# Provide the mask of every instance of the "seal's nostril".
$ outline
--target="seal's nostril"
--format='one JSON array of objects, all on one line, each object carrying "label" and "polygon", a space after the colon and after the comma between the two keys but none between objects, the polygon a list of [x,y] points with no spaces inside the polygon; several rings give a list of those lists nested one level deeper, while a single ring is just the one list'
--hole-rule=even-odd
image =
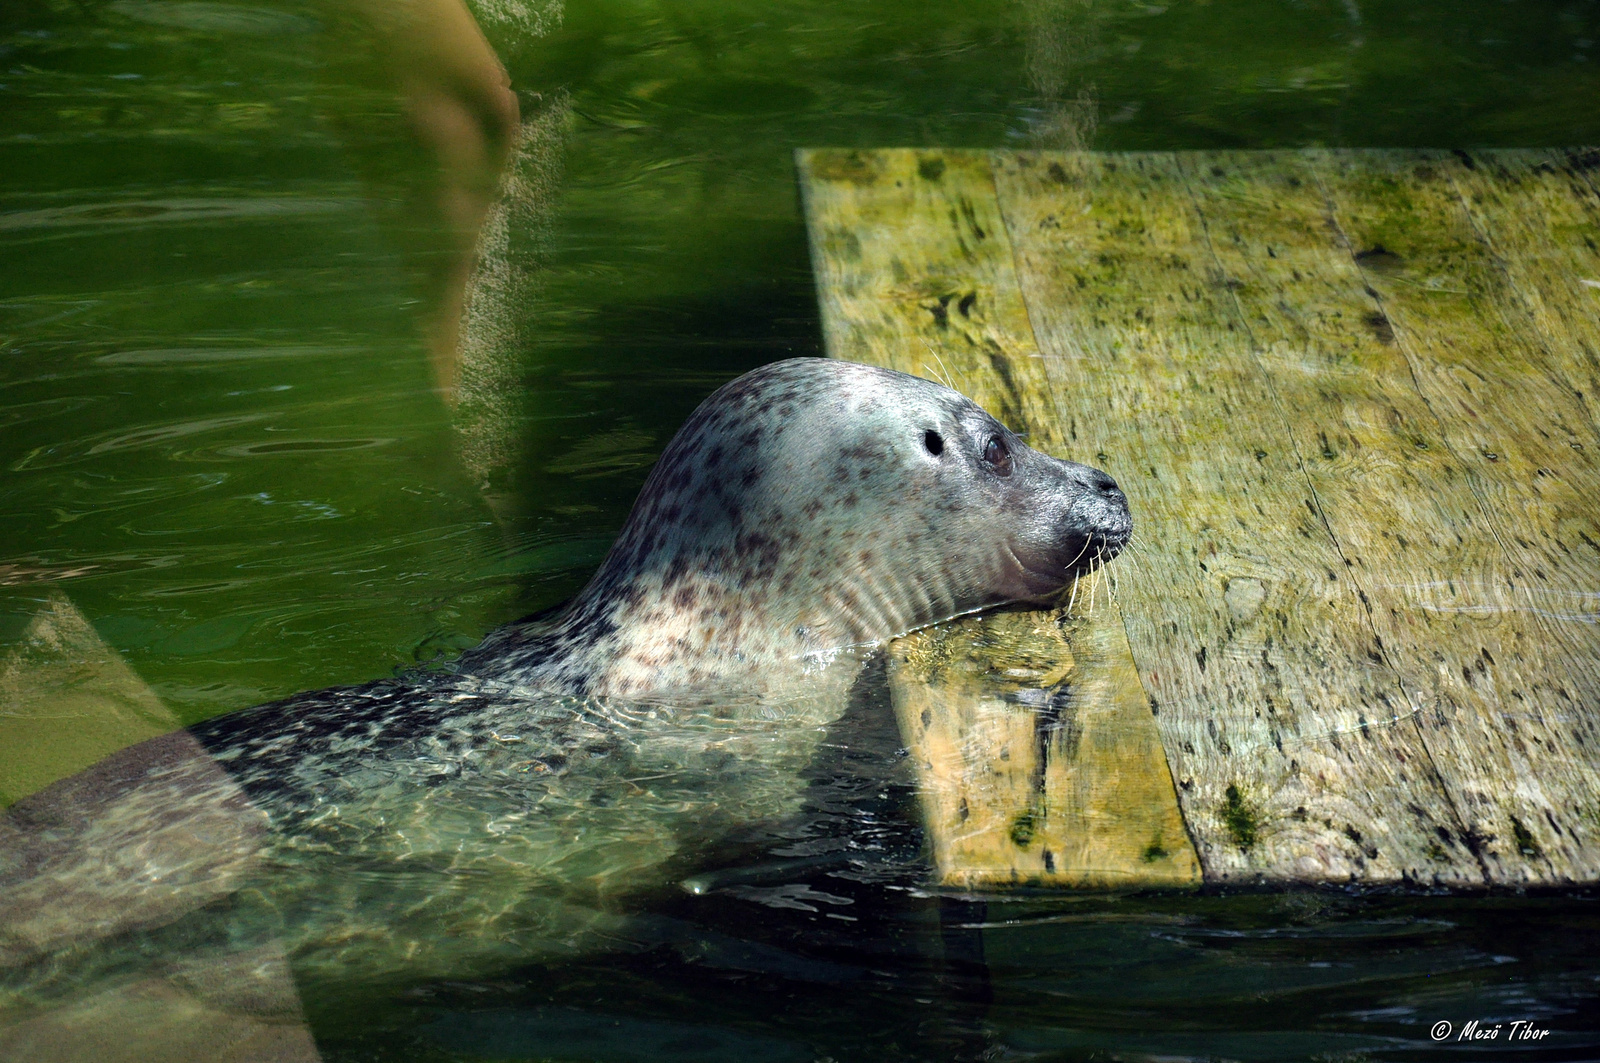
[{"label": "seal's nostril", "polygon": [[1116,481],[1107,474],[1099,470],[1092,470],[1089,479],[1090,485],[1102,494],[1108,496],[1121,493]]}]

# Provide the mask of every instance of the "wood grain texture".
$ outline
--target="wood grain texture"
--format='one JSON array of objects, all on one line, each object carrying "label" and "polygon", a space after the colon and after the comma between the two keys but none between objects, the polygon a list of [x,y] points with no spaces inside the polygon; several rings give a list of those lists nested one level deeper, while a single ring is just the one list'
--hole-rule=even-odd
[{"label": "wood grain texture", "polygon": [[[1446,448],[1462,468],[1499,555],[1480,569],[1463,569],[1455,586],[1466,589],[1458,610],[1500,615],[1502,622],[1482,632],[1475,665],[1471,640],[1438,648],[1486,700],[1441,707],[1424,721],[1427,738],[1471,828],[1481,836],[1491,880],[1502,883],[1559,884],[1600,878],[1600,633],[1593,604],[1600,585],[1600,477],[1594,428],[1583,392],[1582,368],[1571,355],[1578,341],[1552,314],[1541,318],[1535,307],[1560,294],[1547,287],[1518,288],[1516,275],[1496,249],[1481,206],[1475,219],[1456,177],[1473,169],[1451,153],[1371,153],[1320,154],[1311,157],[1337,232],[1349,250],[1408,369],[1417,393],[1437,419]],[[1509,215],[1537,204],[1514,202],[1493,214],[1506,232],[1526,231],[1527,222]],[[1548,281],[1525,269],[1523,283]]]},{"label": "wood grain texture", "polygon": [[[1117,608],[1102,586],[1093,611],[1009,614],[914,634],[892,648],[891,692],[917,770],[937,873],[944,883],[969,888],[1020,883],[1087,886],[1192,885],[1199,881],[1198,862],[1186,837],[1148,702],[1136,679]],[[1060,414],[1028,322],[985,156],[969,152],[909,151],[808,151],[797,155],[829,354],[941,380],[965,392],[1048,454],[1093,461]]]},{"label": "wood grain texture", "polygon": [[[1120,561],[1119,616],[1152,707],[1207,880],[1404,882],[1455,886],[1567,884],[1600,880],[1600,293],[1600,155],[1593,152],[1324,152],[1127,155],[891,151],[836,153],[803,174],[830,353],[945,377],[1067,455],[1106,467],[1131,496],[1138,547]],[[950,868],[987,861],[1023,877],[1043,856],[995,847],[970,854],[952,816],[987,817],[980,835],[997,835],[1027,790],[1005,771],[979,786],[963,736],[986,732],[988,747],[1027,762],[1027,722],[972,662],[1038,640],[949,630],[912,637],[895,651],[902,727],[927,760],[928,809]],[[1059,627],[1066,669],[1035,671],[1035,690],[1084,679],[1082,645],[1109,627],[1082,632]],[[1006,798],[975,812],[972,787]]]},{"label": "wood grain texture", "polygon": [[1298,452],[1289,410],[1257,360],[1226,277],[1217,269],[1176,156],[998,155],[996,180],[1026,299],[1050,368],[1052,389],[1071,410],[1069,419],[1128,493],[1142,547],[1122,578],[1122,605],[1138,671],[1153,701],[1187,822],[1210,881],[1482,882],[1482,871],[1464,846],[1441,847],[1440,830],[1456,835],[1458,823],[1414,730],[1401,725],[1417,708],[1377,641],[1358,582],[1352,576]]}]

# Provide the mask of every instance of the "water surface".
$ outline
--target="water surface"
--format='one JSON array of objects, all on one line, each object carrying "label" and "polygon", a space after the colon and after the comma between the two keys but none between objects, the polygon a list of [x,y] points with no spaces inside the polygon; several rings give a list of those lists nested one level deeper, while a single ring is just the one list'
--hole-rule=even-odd
[{"label": "water surface", "polygon": [[[182,722],[448,658],[498,624],[566,598],[600,559],[656,454],[698,399],[743,369],[821,349],[790,156],[796,146],[1088,146],[1108,150],[1302,146],[1562,146],[1600,141],[1600,4],[1508,2],[880,2],[494,3],[477,10],[533,128],[523,169],[532,183],[502,251],[522,271],[518,299],[481,311],[474,337],[491,351],[475,398],[454,409],[439,397],[429,359],[459,240],[439,208],[441,170],[393,64],[359,10],[329,3],[15,0],[0,12],[0,637],[14,642],[49,595],[62,593]],[[641,900],[625,948],[554,965],[517,965],[466,981],[302,982],[300,995],[328,1059],[1407,1059],[1436,1054],[1430,1023],[1530,1019],[1554,1032],[1534,1046],[1448,1044],[1459,1058],[1597,1058],[1597,920],[1591,899],[1290,895],[959,898],[926,891],[914,813],[889,734],[866,727],[840,743],[859,755],[817,763],[806,815],[711,861],[733,869],[697,894],[671,890]]]}]

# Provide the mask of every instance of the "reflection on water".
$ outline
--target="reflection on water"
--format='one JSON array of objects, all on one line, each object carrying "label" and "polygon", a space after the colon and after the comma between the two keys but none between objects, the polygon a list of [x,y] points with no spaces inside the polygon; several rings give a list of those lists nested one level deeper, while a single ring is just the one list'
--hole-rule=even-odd
[{"label": "reflection on water", "polygon": [[215,199],[170,199],[75,205],[66,207],[14,212],[0,217],[0,231],[39,229],[50,230],[89,225],[144,225],[255,217],[290,216],[339,212],[351,209],[355,204],[331,200],[263,196],[237,200]]},{"label": "reflection on water", "polygon": [[199,0],[114,0],[106,6],[110,11],[133,20],[164,26],[193,30],[208,34],[243,34],[268,36],[314,32],[318,26],[309,19],[266,7],[252,7],[227,3],[210,3]]},{"label": "reflection on water", "polygon": [[[820,347],[789,155],[799,145],[1209,147],[1594,143],[1598,24],[1592,4],[1015,3],[548,3],[484,0],[474,10],[519,95],[513,116],[486,48],[452,90],[430,95],[443,41],[475,40],[459,20],[410,38],[380,26],[383,4],[18,0],[0,7],[0,630],[5,730],[48,755],[0,774],[11,800],[155,730],[332,684],[364,682],[456,654],[495,625],[568,596],[600,560],[658,449],[699,399],[739,370]],[[1286,895],[951,895],[932,890],[906,764],[879,677],[798,730],[779,718],[728,736],[715,716],[618,720],[565,712],[556,723],[419,732],[346,774],[302,757],[244,788],[194,747],[166,747],[170,803],[7,835],[0,874],[52,888],[5,899],[34,913],[4,952],[0,1038],[18,1058],[216,1059],[219,1044],[277,1059],[1231,1059],[1596,1058],[1596,916],[1591,898]],[[1553,1030],[1536,1047],[1434,1045],[1430,1023],[1531,1019]],[[1492,623],[1495,597],[1416,587],[1414,601]],[[1593,622],[1593,601],[1541,603],[1555,617]],[[1237,579],[1226,606],[1248,614],[1260,595]],[[469,290],[465,271],[478,244],[488,251]],[[439,396],[460,357],[455,405]]]},{"label": "reflection on water", "polygon": [[[302,987],[387,986],[497,974],[509,967],[593,953],[648,948],[686,933],[640,912],[637,906],[705,862],[778,846],[780,857],[832,855],[712,878],[706,887],[760,897],[763,879],[805,868],[867,868],[883,862],[872,806],[848,800],[863,786],[903,788],[879,671],[852,702],[840,694],[860,665],[842,656],[828,672],[808,678],[809,692],[772,700],[673,705],[591,701],[525,692],[500,680],[427,675],[311,694],[140,743],[20,803],[0,828],[0,987],[22,1031],[0,1029],[0,1045],[18,1046],[36,1025],[179,967],[233,963],[239,954],[289,954]],[[854,761],[847,788],[810,803],[804,775],[825,746]],[[853,902],[811,889],[789,890],[778,905],[814,912],[800,897],[847,905]],[[156,1040],[166,1024],[158,1015],[145,1023]],[[914,848],[895,862],[914,867]]]},{"label": "reflection on water", "polygon": [[1427,1030],[1435,1021],[1531,1021],[1552,1032],[1530,1059],[1585,1059],[1600,1048],[1594,1021],[1596,912],[1592,900],[1342,893],[964,895],[930,888],[911,769],[889,702],[885,658],[874,659],[849,695],[671,706],[540,697],[461,676],[420,674],[225,717],[137,748],[19,806],[22,832],[1,837],[0,1046],[34,1059],[76,1058],[61,1047],[90,1044],[112,1023],[130,1058],[210,1059],[185,1032],[194,1028],[304,1053],[302,1014],[324,1059],[549,1058],[652,1061],[662,1058],[948,1059],[1041,1058],[1410,1059],[1436,1050]]},{"label": "reflection on water", "polygon": [[[581,705],[464,690],[448,677],[339,693],[337,714],[313,697],[267,728],[262,714],[219,721],[197,735],[239,775],[218,773],[209,757],[189,760],[173,812],[207,819],[142,852],[160,858],[166,879],[96,905],[91,870],[36,910],[32,950],[10,937],[3,984],[13,1025],[0,1027],[7,1047],[72,1037],[113,1014],[130,1041],[187,1059],[173,1025],[195,1018],[282,1038],[302,1006],[323,1058],[719,1059],[757,1051],[761,1058],[931,1059],[1046,1058],[1404,1059],[1433,1052],[1432,1022],[1529,1020],[1553,1031],[1530,1059],[1587,1059],[1600,1045],[1593,1019],[1595,910],[1586,901],[1353,894],[968,896],[929,890],[908,769],[879,667],[870,667],[837,720],[816,703],[751,706]],[[250,810],[215,787],[241,784],[274,824],[266,836]],[[228,759],[228,748],[289,735],[261,757]],[[299,1001],[282,1001],[285,954]],[[12,915],[29,892],[14,881],[6,892]],[[148,831],[149,804],[122,825]],[[116,829],[116,812],[94,816],[96,830]],[[100,835],[99,852],[129,851]]]}]

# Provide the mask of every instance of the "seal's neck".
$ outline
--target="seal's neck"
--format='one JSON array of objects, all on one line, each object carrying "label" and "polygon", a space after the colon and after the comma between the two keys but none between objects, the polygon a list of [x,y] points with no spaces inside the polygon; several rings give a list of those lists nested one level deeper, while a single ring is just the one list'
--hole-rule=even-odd
[{"label": "seal's neck", "polygon": [[769,573],[755,574],[749,563],[729,569],[703,558],[696,563],[640,563],[614,552],[594,579],[554,623],[519,646],[513,667],[518,681],[558,692],[629,697],[712,688],[758,694],[810,680],[838,658],[954,614],[957,610],[937,573],[909,573],[836,560],[820,577],[778,562]]}]

